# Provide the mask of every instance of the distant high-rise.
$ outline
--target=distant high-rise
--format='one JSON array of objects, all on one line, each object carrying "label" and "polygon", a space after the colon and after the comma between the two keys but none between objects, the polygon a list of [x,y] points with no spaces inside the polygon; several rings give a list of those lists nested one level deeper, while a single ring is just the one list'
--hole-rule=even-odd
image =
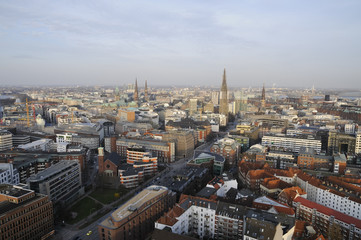
[{"label": "distant high-rise", "polygon": [[134,101],[138,101],[138,89],[137,80],[136,78],[135,84],[134,93],[133,97]]},{"label": "distant high-rise", "polygon": [[261,100],[261,107],[264,108],[265,108],[265,98],[266,100],[265,95],[265,87],[263,83],[262,95]]},{"label": "distant high-rise", "polygon": [[145,101],[148,101],[149,100],[148,95],[147,80],[145,80],[145,86],[144,95]]},{"label": "distant high-rise", "polygon": [[212,93],[212,99],[211,100],[213,104],[218,105],[219,105],[219,92],[217,91],[213,92]]},{"label": "distant high-rise", "polygon": [[224,114],[226,117],[228,114],[228,103],[227,90],[226,73],[225,68],[224,70],[223,79],[220,94],[220,108],[219,112],[220,114]]}]

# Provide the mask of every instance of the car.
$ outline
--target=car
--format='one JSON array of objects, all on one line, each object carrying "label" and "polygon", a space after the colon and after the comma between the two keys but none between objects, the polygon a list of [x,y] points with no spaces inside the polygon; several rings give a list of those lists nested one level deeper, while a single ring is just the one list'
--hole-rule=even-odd
[{"label": "car", "polygon": [[92,234],[92,233],[91,229],[90,231],[88,231],[86,235],[88,236]]}]

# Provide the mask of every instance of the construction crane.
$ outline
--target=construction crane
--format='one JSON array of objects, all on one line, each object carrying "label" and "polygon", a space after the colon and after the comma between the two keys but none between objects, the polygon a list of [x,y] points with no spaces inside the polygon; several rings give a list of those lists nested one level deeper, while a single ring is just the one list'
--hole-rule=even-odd
[{"label": "construction crane", "polygon": [[[56,103],[49,103],[48,101],[40,100],[32,101],[28,101],[28,98],[26,98],[26,103],[25,101],[26,106],[27,120],[27,126],[30,127],[30,122],[29,105],[31,103],[33,103],[32,107],[33,111],[33,113],[34,123],[36,120],[36,116],[34,103],[45,103],[51,105],[58,104]],[[24,102],[20,102],[22,103],[16,103],[19,104],[24,104]]]}]

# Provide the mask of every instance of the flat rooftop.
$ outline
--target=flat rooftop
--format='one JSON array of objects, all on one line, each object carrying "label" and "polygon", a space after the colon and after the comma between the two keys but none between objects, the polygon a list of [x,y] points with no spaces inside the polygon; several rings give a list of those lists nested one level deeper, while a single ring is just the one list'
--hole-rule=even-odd
[{"label": "flat rooftop", "polygon": [[47,177],[52,176],[59,172],[62,172],[65,168],[78,164],[78,161],[66,160],[62,160],[57,163],[53,165],[34,175],[30,176],[28,180],[31,181],[45,180]]},{"label": "flat rooftop", "polygon": [[52,140],[50,139],[42,139],[29,143],[21,145],[18,146],[18,148],[28,149],[29,148],[36,147],[36,146],[49,143]]},{"label": "flat rooftop", "polygon": [[39,199],[45,197],[37,194],[33,198],[25,200],[25,201],[18,203],[18,204],[6,201],[0,202],[0,216],[7,213],[7,212],[14,211],[18,208],[22,208],[28,204]]},{"label": "flat rooftop", "polygon": [[[143,204],[152,199],[168,191],[168,189],[164,187],[155,185],[153,185],[143,190],[135,196],[129,200],[112,213],[111,212],[110,217],[111,219],[112,217],[113,221],[119,222],[124,219],[128,217],[130,215],[135,211],[143,206]],[[114,228],[114,225],[112,223],[109,218],[108,218],[99,224],[106,227]]]},{"label": "flat rooftop", "polygon": [[28,194],[35,191],[19,188],[18,188],[8,184],[1,184],[0,187],[0,194],[15,197],[20,197]]}]

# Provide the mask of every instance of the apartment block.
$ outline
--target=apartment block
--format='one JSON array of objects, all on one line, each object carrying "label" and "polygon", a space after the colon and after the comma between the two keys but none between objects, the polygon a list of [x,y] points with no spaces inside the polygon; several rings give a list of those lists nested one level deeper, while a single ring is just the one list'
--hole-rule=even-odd
[{"label": "apartment block", "polygon": [[294,204],[296,208],[296,218],[310,222],[314,226],[316,226],[325,238],[333,239],[329,234],[331,228],[336,228],[335,225],[337,225],[341,231],[339,234],[341,235],[343,239],[352,239],[356,240],[361,239],[361,222],[360,218],[355,218],[350,216],[343,213],[306,199],[301,197],[294,198]]},{"label": "apartment block", "polygon": [[215,216],[217,207],[217,203],[216,201],[204,198],[190,196],[182,194],[180,198],[179,203],[172,209],[163,216],[157,220],[155,224],[155,228],[161,230],[167,227],[170,228],[173,233],[184,235],[194,235],[200,238],[208,237],[209,238],[214,238],[215,228]]}]

